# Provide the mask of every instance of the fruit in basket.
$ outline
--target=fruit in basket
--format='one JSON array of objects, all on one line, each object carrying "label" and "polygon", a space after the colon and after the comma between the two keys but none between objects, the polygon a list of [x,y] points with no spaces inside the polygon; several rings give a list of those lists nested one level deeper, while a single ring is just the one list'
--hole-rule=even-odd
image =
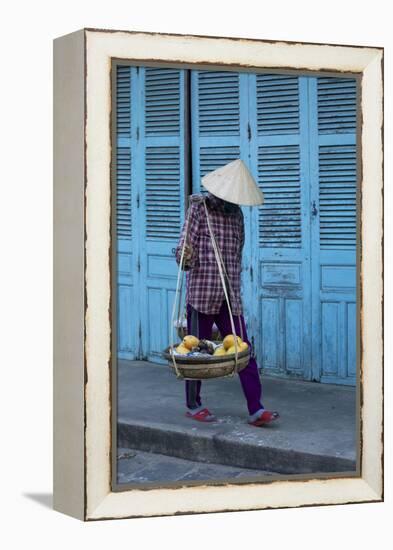
[{"label": "fruit in basket", "polygon": [[226,355],[226,351],[224,347],[222,346],[218,346],[215,350],[213,355],[216,356]]},{"label": "fruit in basket", "polygon": [[[224,338],[223,343],[224,348],[227,350],[234,346],[235,342],[235,337],[233,334],[229,334]],[[242,342],[242,340],[238,335],[237,337],[238,344],[239,346]]]},{"label": "fruit in basket", "polygon": [[184,346],[190,350],[191,350],[199,344],[199,339],[196,337],[192,335],[187,335],[183,338],[182,345]]},{"label": "fruit in basket", "polygon": [[181,344],[179,346],[175,348],[176,352],[180,354],[185,355],[189,353],[191,351],[188,348]]},{"label": "fruit in basket", "polygon": [[[248,344],[245,342],[241,342],[238,346],[238,354],[248,349]],[[235,354],[236,352],[235,346],[234,345],[230,347],[226,352],[227,355]]]},{"label": "fruit in basket", "polygon": [[247,350],[248,349],[248,345],[247,342],[241,342],[240,346],[240,350],[243,351]]},{"label": "fruit in basket", "polygon": [[214,351],[214,347],[212,343],[206,340],[200,340],[198,345],[193,348],[192,347],[192,351],[213,355]]}]

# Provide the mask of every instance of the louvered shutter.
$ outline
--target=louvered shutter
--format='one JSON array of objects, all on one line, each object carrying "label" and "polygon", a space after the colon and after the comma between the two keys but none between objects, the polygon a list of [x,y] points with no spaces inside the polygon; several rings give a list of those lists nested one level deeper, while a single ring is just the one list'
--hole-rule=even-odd
[{"label": "louvered shutter", "polygon": [[119,239],[132,239],[131,202],[131,152],[129,147],[117,147],[117,168],[116,172],[117,182],[117,234]]},{"label": "louvered shutter", "polygon": [[299,79],[296,77],[280,75],[257,74],[256,79],[257,111],[257,127],[258,135],[265,135],[270,136],[288,134],[298,134],[300,130],[299,117]]},{"label": "louvered shutter", "polygon": [[140,69],[141,81],[140,128],[138,152],[144,164],[140,166],[140,180],[143,186],[140,197],[140,221],[141,229],[140,262],[141,292],[140,300],[141,308],[141,324],[140,328],[141,356],[156,362],[162,362],[162,350],[168,345],[170,320],[176,284],[177,266],[173,252],[177,244],[184,216],[185,158],[185,137],[184,132],[185,110],[185,70],[146,67]]},{"label": "louvered shutter", "polygon": [[261,146],[258,150],[258,182],[263,191],[265,199],[264,205],[259,208],[259,246],[269,248],[286,247],[297,248],[301,247],[302,236],[301,231],[300,149],[298,144],[294,145],[283,145]]},{"label": "louvered shutter", "polygon": [[280,247],[301,247],[301,230],[300,162],[300,150],[299,143],[290,144],[286,138],[288,134],[300,135],[299,98],[299,81],[298,77],[263,74],[257,74],[256,79],[256,89],[258,148],[258,182],[265,194],[265,204],[259,208],[259,243],[261,247],[273,248]]},{"label": "louvered shutter", "polygon": [[148,67],[119,65],[117,69],[116,120],[117,139],[116,158],[118,265],[119,358],[145,358],[162,363],[161,352],[168,345],[169,322],[176,283],[177,266],[172,252],[177,243],[184,215],[183,209],[185,178],[184,166],[185,74],[183,70]]},{"label": "louvered shutter", "polygon": [[271,74],[256,74],[250,76],[250,117],[252,132],[251,147],[252,161],[258,184],[264,194],[265,202],[253,212],[254,240],[252,266],[253,272],[253,332],[256,336],[256,349],[261,368],[270,375],[310,378],[311,335],[305,321],[310,317],[311,300],[308,293],[310,262],[308,253],[309,241],[309,227],[305,207],[309,182],[307,167],[308,154],[307,145],[307,78],[289,75]]},{"label": "louvered shutter", "polygon": [[[117,178],[117,234],[119,239],[132,239],[131,206],[131,147],[129,142],[131,133],[131,71],[130,67],[124,66],[117,66],[117,116],[116,120],[117,124],[117,136],[119,144],[117,148],[117,157],[116,162],[117,170],[116,174]],[[128,141],[127,146],[120,146],[120,139]]]},{"label": "louvered shutter", "polygon": [[165,239],[172,240],[176,238],[179,232],[181,216],[180,171],[180,151],[178,146],[174,147],[147,147],[145,159],[146,165],[146,235],[148,239],[162,240]]},{"label": "louvered shutter", "polygon": [[[182,196],[181,183],[180,135],[181,73],[177,70],[147,68],[145,72],[145,137],[146,145],[145,152],[146,238],[154,240],[172,240],[177,238],[180,230]],[[169,137],[174,143],[169,147]]]},{"label": "louvered shutter", "polygon": [[[319,144],[319,198],[320,220],[320,247],[327,249],[355,249],[356,243],[356,146],[354,142],[348,144],[343,134],[354,136],[356,129],[356,79],[334,78],[318,78],[317,86],[318,100],[318,129],[319,135],[332,134],[329,141],[325,142],[321,140]],[[345,140],[340,139],[341,135]]]},{"label": "louvered shutter", "polygon": [[324,134],[331,133],[335,134],[344,133],[356,133],[356,80],[352,78],[343,78],[321,77],[317,81],[318,105],[318,130],[319,134]]},{"label": "louvered shutter", "polygon": [[200,183],[201,178],[206,174],[238,158],[244,157],[245,152],[241,137],[241,121],[246,124],[244,98],[241,94],[241,80],[245,77],[238,72],[222,71],[192,71],[191,78],[192,153],[193,175],[193,193],[207,192]]},{"label": "louvered shutter", "polygon": [[319,145],[319,195],[320,217],[320,245],[322,249],[344,250],[345,249],[354,250],[356,245],[356,145]]},{"label": "louvered shutter", "polygon": [[129,139],[131,135],[131,67],[127,66],[119,65],[116,72],[117,78],[117,93],[116,98],[117,102],[116,121],[117,138],[120,139],[122,138]]},{"label": "louvered shutter", "polygon": [[132,122],[131,111],[132,81],[136,78],[135,70],[128,66],[118,65],[116,69],[116,166],[116,213],[118,288],[118,327],[117,331],[118,337],[118,353],[120,358],[127,359],[134,359],[136,351],[135,332],[136,327],[132,315],[132,305],[135,289],[135,274],[133,268],[133,254],[132,203],[133,186],[132,175],[132,160],[133,156],[131,134]]},{"label": "louvered shutter", "polygon": [[321,327],[320,337],[315,340],[314,355],[317,359],[315,367],[315,376],[323,381],[344,384],[356,384],[356,280],[357,170],[356,117],[357,112],[356,97],[357,86],[354,78],[319,77],[311,82],[310,93],[314,95],[317,113],[311,133],[315,145],[312,155],[313,161],[318,178],[313,188],[313,200],[315,214],[312,225],[313,284],[314,296],[313,316],[316,324]]}]

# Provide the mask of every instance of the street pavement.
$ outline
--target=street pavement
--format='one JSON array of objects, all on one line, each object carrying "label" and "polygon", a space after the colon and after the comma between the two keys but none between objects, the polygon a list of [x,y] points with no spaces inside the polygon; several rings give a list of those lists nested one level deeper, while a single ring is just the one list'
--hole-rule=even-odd
[{"label": "street pavement", "polygon": [[247,423],[248,415],[239,377],[202,381],[202,402],[218,417],[216,422],[204,424],[185,417],[185,402],[184,381],[176,378],[168,366],[139,361],[119,361],[118,376],[118,423],[117,427],[118,447],[128,448],[196,462],[286,474],[343,473],[357,475],[358,429],[356,410],[357,393],[354,387],[323,384],[303,381],[262,377],[263,403],[266,408],[279,411],[280,419],[268,426],[256,428]]}]

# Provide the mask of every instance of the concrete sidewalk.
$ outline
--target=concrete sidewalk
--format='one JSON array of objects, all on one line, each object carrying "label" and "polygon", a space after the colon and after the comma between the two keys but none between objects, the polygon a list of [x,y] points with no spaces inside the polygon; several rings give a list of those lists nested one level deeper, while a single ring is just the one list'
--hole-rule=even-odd
[{"label": "concrete sidewalk", "polygon": [[289,380],[282,380],[262,377],[263,403],[266,408],[279,411],[281,418],[271,425],[257,428],[247,424],[248,415],[239,377],[202,381],[202,403],[217,416],[217,422],[204,424],[185,417],[184,390],[184,381],[178,380],[168,366],[136,361],[119,361],[118,384],[118,447],[137,449],[195,461],[288,474],[340,472],[355,472],[357,448],[356,419],[356,393],[355,388]]}]

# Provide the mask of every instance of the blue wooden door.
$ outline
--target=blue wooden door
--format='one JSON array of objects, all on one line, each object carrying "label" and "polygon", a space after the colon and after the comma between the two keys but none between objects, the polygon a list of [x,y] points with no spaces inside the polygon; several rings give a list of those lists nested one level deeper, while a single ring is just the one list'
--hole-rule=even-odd
[{"label": "blue wooden door", "polygon": [[118,130],[117,148],[119,289],[118,294],[119,358],[146,358],[152,361],[162,362],[161,351],[168,345],[169,325],[176,282],[177,268],[173,258],[173,249],[176,245],[184,215],[184,120],[185,116],[184,101],[184,71],[175,69],[118,66],[117,108]]},{"label": "blue wooden door", "polygon": [[320,78],[309,78],[310,120],[309,125],[310,133],[311,215],[312,300],[312,324],[318,329],[313,331],[312,374],[313,379],[334,383],[354,385],[356,381],[356,283],[357,188],[356,97],[357,91],[356,80],[352,78]]},{"label": "blue wooden door", "polygon": [[140,181],[144,183],[140,198],[141,204],[140,212],[141,242],[140,258],[141,262],[140,306],[141,316],[140,336],[143,356],[152,361],[161,362],[162,350],[168,345],[169,335],[169,326],[176,283],[177,265],[174,260],[173,249],[177,244],[182,222],[184,217],[184,164],[185,160],[184,143],[184,112],[184,70],[147,68],[141,68],[140,134],[139,155],[142,160],[139,175]]},{"label": "blue wooden door", "polygon": [[138,242],[137,227],[135,221],[135,200],[137,189],[133,167],[134,161],[135,117],[131,107],[136,84],[136,69],[128,66],[118,66],[116,74],[117,86],[116,105],[116,131],[117,135],[116,152],[117,216],[117,268],[118,284],[117,309],[118,321],[117,325],[118,343],[118,356],[122,359],[134,359],[138,351],[137,324],[138,319],[133,312],[134,297],[137,292],[139,281],[138,273],[135,269],[135,248]]},{"label": "blue wooden door", "polygon": [[310,207],[309,142],[308,113],[308,78],[288,75],[254,74],[249,76],[252,172],[265,197],[264,204],[253,210],[252,276],[251,281],[253,299],[250,303],[250,314],[258,361],[264,373],[275,376],[288,376],[306,379],[311,378],[311,343],[312,339],[311,306]]}]

